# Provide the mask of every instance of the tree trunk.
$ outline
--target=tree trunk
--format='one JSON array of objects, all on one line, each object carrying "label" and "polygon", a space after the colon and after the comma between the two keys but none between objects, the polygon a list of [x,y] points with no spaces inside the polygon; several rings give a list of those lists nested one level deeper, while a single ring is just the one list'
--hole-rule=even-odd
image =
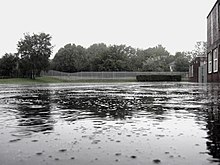
[{"label": "tree trunk", "polygon": [[31,72],[31,79],[35,80],[35,71],[33,69]]}]

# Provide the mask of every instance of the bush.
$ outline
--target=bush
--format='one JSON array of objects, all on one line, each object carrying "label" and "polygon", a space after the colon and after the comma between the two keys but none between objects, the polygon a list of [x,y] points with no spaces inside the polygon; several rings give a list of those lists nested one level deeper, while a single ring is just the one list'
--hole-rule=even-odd
[{"label": "bush", "polygon": [[136,78],[136,80],[140,82],[153,81],[181,81],[181,75],[137,75]]}]

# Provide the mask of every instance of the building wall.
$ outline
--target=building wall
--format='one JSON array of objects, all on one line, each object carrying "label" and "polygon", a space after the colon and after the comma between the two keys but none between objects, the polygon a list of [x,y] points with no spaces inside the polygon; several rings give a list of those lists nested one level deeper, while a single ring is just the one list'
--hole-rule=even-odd
[{"label": "building wall", "polygon": [[[219,33],[220,27],[219,25],[220,21],[219,22],[220,14],[220,9],[219,5],[220,0],[217,0],[217,1],[210,12],[207,18],[207,58],[208,56],[207,63],[207,81],[210,82],[220,82],[220,78],[219,63],[220,65],[219,58],[219,54],[220,37]],[[218,59],[218,70],[216,71],[214,71],[214,64],[216,60],[214,60],[214,50],[217,49]],[[209,63],[211,60],[211,66]],[[209,65],[211,67],[209,69]],[[210,69],[211,68],[211,71],[210,73]],[[209,55],[210,53],[210,57]]]},{"label": "building wall", "polygon": [[192,82],[202,82],[199,79],[200,75],[201,77],[205,77],[205,80],[203,82],[205,81],[206,83],[207,72],[205,68],[206,73],[202,72],[205,70],[201,70],[201,68],[206,62],[207,58],[205,57],[197,57],[191,62],[190,66],[190,72],[192,71],[194,73],[190,73],[189,75],[189,80]]},{"label": "building wall", "polygon": [[191,64],[193,68],[193,74],[194,75],[190,76],[189,80],[192,82],[198,82],[198,73],[199,63],[196,63],[196,61],[193,61]]},{"label": "building wall", "polygon": [[219,27],[218,25],[219,23],[219,15],[218,17],[219,13],[219,2],[217,2],[214,6],[210,13],[209,14],[207,18],[207,46],[208,50],[207,51],[209,52],[213,50],[219,43],[219,29],[218,31]]},{"label": "building wall", "polygon": [[198,72],[199,76],[198,74],[198,82],[201,83],[207,83],[207,64],[203,64],[205,65],[200,66]]}]

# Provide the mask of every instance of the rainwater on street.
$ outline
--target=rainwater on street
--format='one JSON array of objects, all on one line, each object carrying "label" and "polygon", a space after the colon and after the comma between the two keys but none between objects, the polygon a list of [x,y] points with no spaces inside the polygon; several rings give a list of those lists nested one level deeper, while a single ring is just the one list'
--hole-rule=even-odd
[{"label": "rainwater on street", "polygon": [[91,84],[87,83],[83,84],[57,84],[35,85],[0,85],[0,165],[55,165],[67,165],[71,164],[82,165],[145,165],[161,164],[178,165],[182,164],[195,165],[220,164],[220,84],[167,83],[151,83],[123,83]]}]

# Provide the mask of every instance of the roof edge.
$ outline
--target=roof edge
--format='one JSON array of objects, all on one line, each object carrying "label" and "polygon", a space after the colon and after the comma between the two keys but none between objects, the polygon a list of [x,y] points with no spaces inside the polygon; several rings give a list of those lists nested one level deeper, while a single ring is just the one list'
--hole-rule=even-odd
[{"label": "roof edge", "polygon": [[217,0],[213,6],[211,10],[207,16],[207,19],[211,13],[216,5],[220,0]]}]

